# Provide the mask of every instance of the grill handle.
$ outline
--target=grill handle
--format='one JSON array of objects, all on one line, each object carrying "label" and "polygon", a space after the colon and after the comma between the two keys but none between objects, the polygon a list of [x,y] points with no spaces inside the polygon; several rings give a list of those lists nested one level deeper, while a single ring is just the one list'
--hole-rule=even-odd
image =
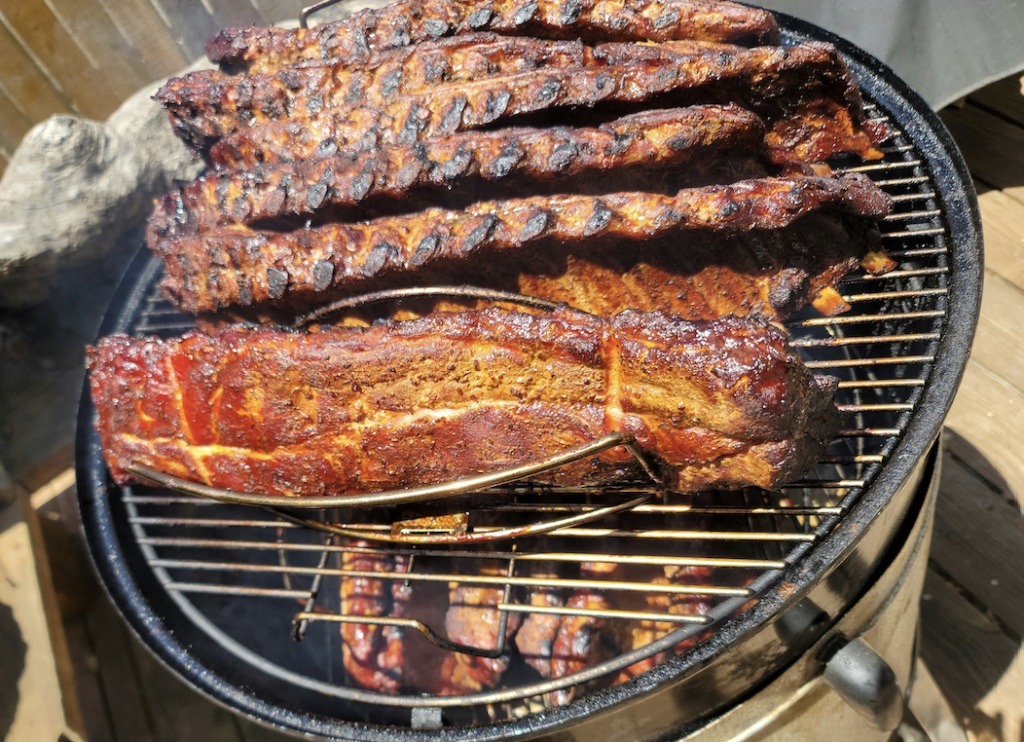
[{"label": "grill handle", "polygon": [[920,723],[907,703],[907,698],[894,672],[882,657],[863,638],[854,638],[835,652],[826,663],[823,678],[824,682],[850,706],[864,717],[869,725],[877,731],[888,732],[898,731],[899,738],[905,742],[933,742],[932,738]]}]

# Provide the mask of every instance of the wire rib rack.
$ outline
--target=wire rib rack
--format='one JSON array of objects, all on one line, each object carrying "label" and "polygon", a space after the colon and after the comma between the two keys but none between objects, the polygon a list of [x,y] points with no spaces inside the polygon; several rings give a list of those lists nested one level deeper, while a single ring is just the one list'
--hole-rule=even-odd
[{"label": "wire rib rack", "polygon": [[[370,534],[484,534],[546,517],[585,514],[613,502],[644,498],[643,503],[588,523],[559,528],[544,535],[489,546],[442,548],[376,545],[307,528],[278,513],[203,500],[147,486],[124,487],[118,492],[147,563],[169,594],[195,622],[236,656],[288,681],[343,699],[418,709],[482,707],[490,720],[526,714],[551,703],[556,690],[596,688],[621,678],[640,663],[684,648],[717,620],[741,610],[835,526],[885,464],[911,418],[927,384],[947,313],[948,271],[947,228],[932,175],[910,141],[880,107],[868,102],[868,113],[894,131],[881,161],[866,163],[853,157],[833,163],[835,172],[863,172],[892,197],[896,210],[882,225],[884,248],[899,268],[879,277],[858,270],[839,287],[851,311],[832,318],[807,311],[787,322],[793,343],[812,369],[840,378],[837,403],[850,420],[812,472],[776,493],[752,490],[682,497],[660,492],[648,482],[630,482],[612,490],[572,489],[513,484],[458,498],[457,506],[442,516],[432,512],[396,521],[390,512],[335,508],[324,517],[335,527]],[[540,613],[646,629],[647,644],[615,647],[611,657],[559,677],[542,677],[522,663],[511,662],[499,684],[460,696],[422,695],[409,689],[395,696],[356,688],[342,665],[338,624],[397,628],[424,636],[443,650],[478,658],[514,655],[505,626]],[[490,647],[453,641],[444,628],[413,615],[391,616],[386,596],[379,616],[346,613],[340,594],[343,580],[378,581],[386,594],[397,584],[415,593],[429,585],[480,589],[486,595],[476,607],[479,618],[499,624]],[[137,335],[176,336],[191,326],[158,289],[159,267],[155,261],[147,268],[148,294],[132,330]],[[314,649],[297,652],[289,641],[270,648],[241,635],[232,617],[256,611]],[[591,591],[609,596],[601,609],[572,608],[571,597]],[[370,571],[353,567],[357,555],[381,566]],[[558,596],[546,606],[533,599],[542,589]]]}]

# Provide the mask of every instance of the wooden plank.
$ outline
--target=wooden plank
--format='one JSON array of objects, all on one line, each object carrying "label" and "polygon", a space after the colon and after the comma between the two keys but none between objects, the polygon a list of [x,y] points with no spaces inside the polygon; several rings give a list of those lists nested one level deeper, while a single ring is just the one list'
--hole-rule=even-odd
[{"label": "wooden plank", "polygon": [[30,470],[19,478],[19,483],[28,491],[35,492],[74,466],[74,444],[66,444],[45,458]]},{"label": "wooden plank", "polygon": [[0,648],[4,660],[0,665],[0,715],[3,726],[0,730],[6,740],[56,740],[65,728],[61,698],[61,687],[55,667],[42,594],[35,572],[34,552],[29,525],[22,519],[23,512],[15,505],[0,512],[0,620],[3,642]]},{"label": "wooden plank", "polygon": [[946,427],[943,432],[942,443],[945,451],[975,476],[983,480],[992,491],[1000,495],[1004,501],[1012,505],[1016,504],[1016,498],[999,469],[981,452],[976,449],[970,442],[963,438],[951,428]]},{"label": "wooden plank", "polygon": [[1023,506],[1024,504],[1024,457],[1020,456],[1024,448],[1024,394],[978,362],[972,359],[967,366],[962,384],[946,419],[946,426],[952,429],[976,450],[983,453]]},{"label": "wooden plank", "polygon": [[253,0],[266,25],[271,25],[291,20],[297,20],[302,9],[311,3],[298,0]]},{"label": "wooden plank", "polygon": [[216,21],[200,0],[150,0],[158,7],[169,22],[173,34],[189,63],[204,55],[205,44],[209,37],[219,29]]},{"label": "wooden plank", "polygon": [[170,76],[185,66],[189,62],[176,42],[169,28],[148,0],[100,0],[115,23],[138,50],[144,63],[154,79]]},{"label": "wooden plank", "polygon": [[972,351],[973,358],[1020,391],[1024,390],[1024,293],[1018,287],[994,273],[986,270],[981,312]]},{"label": "wooden plank", "polygon": [[13,154],[21,140],[34,124],[16,105],[6,93],[4,89],[0,88],[0,149],[5,155],[5,159]]},{"label": "wooden plank", "polygon": [[84,115],[101,120],[116,108],[121,99],[107,83],[103,74],[83,52],[60,20],[45,3],[16,0],[0,0],[0,11],[6,19],[10,27],[33,52],[40,62],[57,81],[64,93]]},{"label": "wooden plank", "polygon": [[1022,88],[1024,84],[1024,77],[1018,74],[1014,74],[971,93],[968,97],[971,102],[992,110],[1015,121],[1020,125],[1024,127],[1024,92]]},{"label": "wooden plank", "polygon": [[987,271],[991,270],[1024,291],[1024,201],[1013,198],[1001,191],[981,187],[979,191],[979,203],[982,219],[985,247],[985,263]]},{"label": "wooden plank", "polygon": [[[979,740],[1017,740],[1020,728],[1021,710],[1019,702],[1000,697],[998,709],[992,709],[994,688],[1010,692],[1005,686],[1018,684],[1018,644],[1002,633],[997,626],[933,571],[929,570],[925,582],[921,617],[922,657],[957,716]],[[1024,686],[1017,686],[1017,690],[1024,692]]]},{"label": "wooden plank", "polygon": [[73,475],[71,468],[33,492],[29,499],[37,511],[60,610],[61,619],[73,670],[73,692],[78,700],[85,736],[91,742],[115,742],[113,728],[101,686],[95,647],[88,628],[87,617],[97,600],[104,600],[102,589],[92,569],[82,534]]},{"label": "wooden plank", "polygon": [[36,64],[6,24],[6,21],[0,13],[0,83],[17,106],[34,124],[54,114],[72,112],[70,101],[53,83]]},{"label": "wooden plank", "polygon": [[95,651],[101,689],[113,728],[114,738],[120,742],[135,740],[142,742],[156,742],[146,702],[132,655],[131,638],[121,618],[105,596],[100,596],[86,616],[86,621]]},{"label": "wooden plank", "polygon": [[[996,188],[1005,189],[1021,185],[1024,172],[1024,128],[1018,127],[969,103],[961,109],[946,108],[940,114],[960,148],[974,177]],[[1007,194],[1016,197],[1012,192]]]},{"label": "wooden plank", "polygon": [[84,732],[82,717],[74,687],[74,671],[60,615],[60,604],[54,585],[53,576],[38,515],[31,505],[31,494],[22,488],[18,493],[18,504],[29,533],[36,580],[44,614],[44,622],[48,635],[50,649],[59,685],[59,703],[62,708],[62,722],[80,735]]},{"label": "wooden plank", "polygon": [[142,688],[146,696],[153,718],[156,742],[179,742],[183,740],[202,740],[206,742],[244,742],[240,736],[232,713],[213,703],[189,688],[166,668],[155,660],[141,644],[133,638],[131,645]]},{"label": "wooden plank", "polygon": [[944,458],[931,555],[931,559],[966,593],[978,603],[985,605],[1001,624],[1019,636],[1024,636],[1024,570],[1020,569],[1024,551],[1024,515],[984,481],[947,453]]},{"label": "wooden plank", "polygon": [[49,0],[52,9],[70,31],[77,43],[95,62],[113,92],[123,100],[140,88],[155,79],[154,75],[146,70],[143,59],[120,30],[99,0]]},{"label": "wooden plank", "polygon": [[213,16],[219,28],[224,28],[238,26],[261,25],[262,21],[260,14],[257,9],[250,0],[209,0],[214,11]]},{"label": "wooden plank", "polygon": [[85,737],[88,742],[116,742],[106,702],[101,689],[98,662],[89,633],[85,616],[64,619],[64,627],[75,672],[75,688],[82,713]]}]

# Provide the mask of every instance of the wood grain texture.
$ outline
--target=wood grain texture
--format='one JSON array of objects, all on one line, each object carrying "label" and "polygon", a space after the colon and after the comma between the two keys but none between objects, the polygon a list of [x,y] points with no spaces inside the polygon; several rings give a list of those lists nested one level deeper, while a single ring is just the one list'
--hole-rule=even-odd
[{"label": "wood grain texture", "polygon": [[5,18],[0,13],[0,83],[17,108],[34,124],[53,114],[74,112],[70,101],[65,95],[46,75],[38,66],[9,27]]},{"label": "wood grain texture", "polygon": [[21,139],[28,131],[34,122],[25,115],[8,95],[4,89],[0,88],[0,155],[3,155],[5,162],[11,157]]},{"label": "wood grain texture", "polygon": [[[1024,129],[968,103],[963,109],[948,108],[943,110],[940,115],[954,137],[964,156],[973,177],[993,187],[1004,190],[1024,186]],[[1013,191],[1007,195],[1016,197]]]},{"label": "wood grain texture", "polygon": [[946,424],[976,449],[983,452],[986,457],[997,464],[999,471],[1020,503],[1024,506],[1024,458],[1020,455],[1024,448],[1024,394],[999,376],[972,359],[968,364],[959,392],[946,419]]},{"label": "wood grain texture", "polygon": [[214,10],[214,17],[222,28],[232,26],[261,25],[261,17],[258,10],[251,0],[208,0]]},{"label": "wood grain texture", "polygon": [[958,718],[975,735],[975,739],[1016,741],[1020,722],[1020,708],[1007,707],[1001,714],[989,715],[978,707],[1011,667],[1018,651],[1017,644],[1000,631],[998,627],[931,569],[926,577],[922,607],[922,656]]},{"label": "wood grain texture", "polygon": [[1008,195],[1002,191],[990,189],[976,182],[979,187],[979,204],[981,212],[985,244],[985,260],[986,272],[992,272],[1015,285],[1019,290],[1024,290],[1024,202]]},{"label": "wood grain texture", "polygon": [[[4,635],[6,660],[0,667],[0,677],[5,690],[13,685],[17,688],[13,718],[9,715],[11,698],[7,696],[0,708],[5,714],[9,727],[4,730],[6,740],[56,740],[65,727],[61,698],[61,688],[48,629],[43,592],[36,575],[37,568],[29,525],[23,519],[18,504],[0,512],[0,603],[6,615],[5,628],[14,635]],[[16,627],[11,631],[11,618]],[[13,678],[7,673],[18,672]]]},{"label": "wood grain texture", "polygon": [[1017,286],[993,272],[986,270],[981,312],[972,351],[972,357],[1014,387],[1018,391],[1024,390],[1024,325],[1020,322],[1024,314],[1024,292]]},{"label": "wood grain texture", "polygon": [[[64,26],[70,31],[76,43],[94,62],[112,91],[120,100],[126,98],[139,88],[155,79],[146,69],[139,53],[122,33],[99,0],[49,0],[51,7]],[[72,91],[68,94],[78,97],[86,91]]]},{"label": "wood grain texture", "polygon": [[970,94],[967,99],[975,104],[1011,119],[1024,128],[1024,82],[1024,77],[1017,75],[1012,75],[986,86]]},{"label": "wood grain texture", "polygon": [[265,25],[272,25],[291,20],[297,20],[303,7],[309,4],[300,0],[253,0],[263,20]]},{"label": "wood grain texture", "polygon": [[154,659],[138,640],[132,637],[131,646],[133,658],[137,668],[142,691],[149,702],[154,734],[156,742],[181,742],[185,740],[202,740],[206,742],[242,742],[232,713],[212,703],[189,688],[165,667]]},{"label": "wood grain texture", "polygon": [[171,31],[149,0],[100,0],[115,23],[130,40],[139,53],[143,62],[153,79],[169,76],[181,69],[190,61],[176,43]]},{"label": "wood grain texture", "polygon": [[114,738],[118,740],[137,740],[141,742],[156,742],[146,697],[132,656],[130,635],[121,618],[105,596],[101,596],[86,617],[89,635],[93,644],[99,673],[100,687],[108,709]]},{"label": "wood grain texture", "polygon": [[122,99],[110,85],[102,72],[77,43],[69,30],[45,3],[16,0],[0,0],[0,10],[11,28],[33,51],[39,61],[56,80],[65,94],[73,99],[78,110],[85,115],[100,120],[105,119],[117,106]]},{"label": "wood grain texture", "polygon": [[175,39],[186,59],[190,62],[202,56],[207,39],[218,30],[217,21],[200,0],[150,0],[158,7],[169,22]]},{"label": "wood grain texture", "polygon": [[1024,636],[1024,570],[1018,569],[1024,562],[1024,517],[1018,509],[1006,502],[999,492],[947,452],[944,459],[931,556],[931,560],[977,602],[987,607],[1001,625],[1009,629],[1017,636]]}]

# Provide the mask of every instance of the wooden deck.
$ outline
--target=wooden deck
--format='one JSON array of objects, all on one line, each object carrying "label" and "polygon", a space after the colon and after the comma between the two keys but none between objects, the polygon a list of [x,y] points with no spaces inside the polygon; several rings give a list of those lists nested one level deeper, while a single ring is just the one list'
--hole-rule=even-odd
[{"label": "wooden deck", "polygon": [[[944,434],[943,473],[931,562],[922,605],[922,655],[937,683],[972,739],[978,742],[1024,742],[1024,547],[1024,314],[1024,100],[1019,79],[1011,78],[991,85],[942,113],[967,158],[979,191],[986,241],[985,297],[973,354]],[[55,658],[56,673],[36,672],[40,685],[22,682],[11,740],[38,742],[37,730],[17,724],[30,717],[22,706],[36,702],[59,682],[64,689],[65,738],[83,737],[94,742],[160,742],[192,739],[213,742],[247,742],[285,739],[230,713],[194,694],[159,664],[131,637],[95,582],[77,532],[73,485],[68,476],[69,454],[67,450],[21,483],[34,496],[22,498],[28,533],[34,533],[42,598],[30,598],[61,618],[51,647],[39,631],[21,630],[30,652],[49,651]],[[0,553],[0,581],[16,582],[25,561],[15,563],[10,553]],[[0,544],[25,542],[3,536],[22,519],[10,510],[0,516]],[[2,697],[13,664],[0,662],[0,737],[8,709]],[[0,632],[0,660],[9,651]]]}]

